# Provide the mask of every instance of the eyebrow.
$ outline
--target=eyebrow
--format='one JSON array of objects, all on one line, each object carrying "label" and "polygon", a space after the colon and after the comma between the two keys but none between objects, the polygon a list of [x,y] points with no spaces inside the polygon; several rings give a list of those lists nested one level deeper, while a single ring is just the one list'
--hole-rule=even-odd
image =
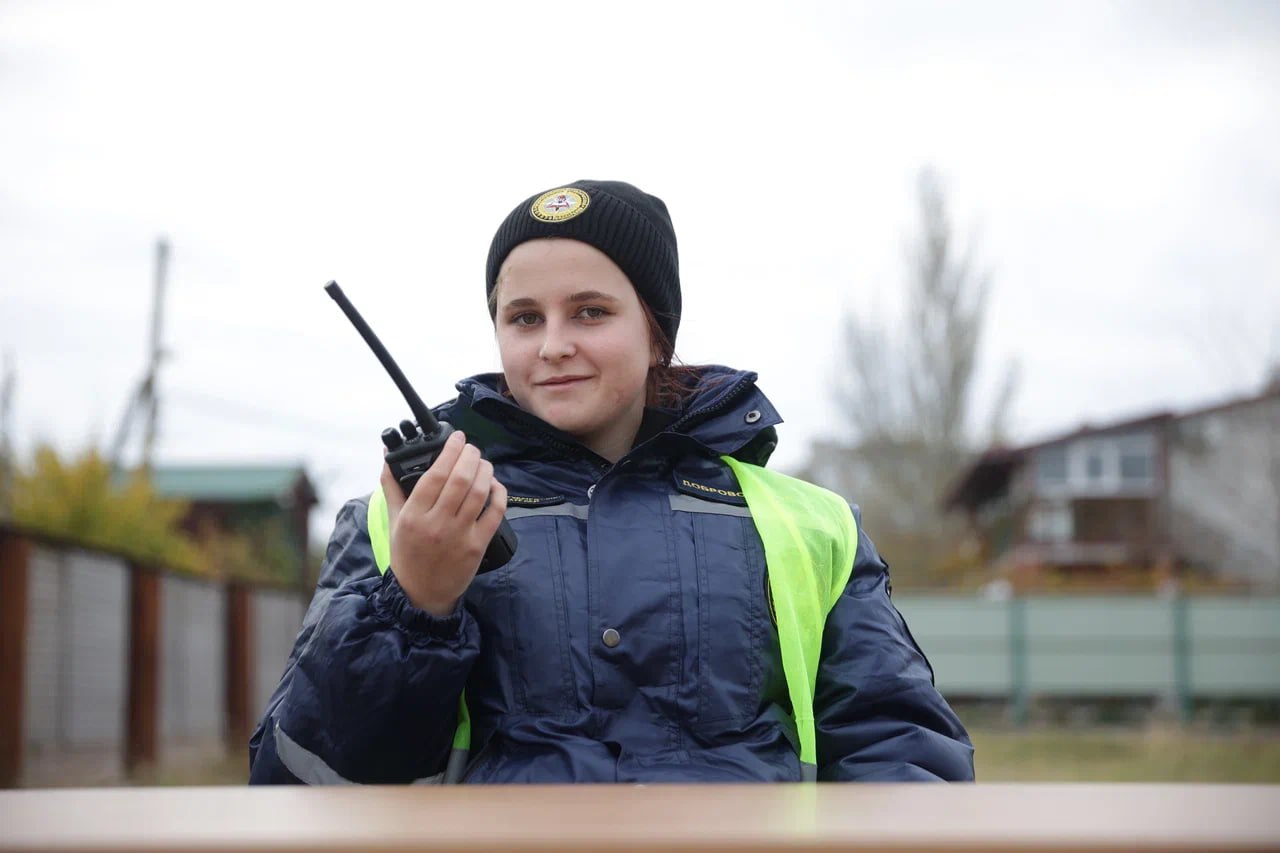
[{"label": "eyebrow", "polygon": [[[616,297],[596,290],[587,290],[572,294],[565,299],[565,303],[578,303],[590,301],[605,301],[615,303],[619,301]],[[528,297],[522,297],[511,300],[505,305],[505,309],[535,307],[540,304],[538,300]]]}]

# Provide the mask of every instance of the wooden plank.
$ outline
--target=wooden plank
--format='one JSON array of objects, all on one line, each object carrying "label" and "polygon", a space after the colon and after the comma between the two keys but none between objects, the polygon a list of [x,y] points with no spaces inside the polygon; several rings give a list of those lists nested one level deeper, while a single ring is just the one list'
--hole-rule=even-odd
[{"label": "wooden plank", "polygon": [[0,851],[39,849],[43,851],[326,851],[504,851],[737,851],[744,853],[791,851],[1154,851],[1205,849],[1251,851],[1280,849],[1280,786],[1194,785],[793,785],[618,786],[430,786],[299,788],[96,789],[0,792]]},{"label": "wooden plank", "polygon": [[157,759],[159,697],[160,623],[160,603],[161,577],[156,573],[131,564],[130,571],[129,647],[127,710],[126,770],[131,773],[143,766],[154,764]]},{"label": "wooden plank", "polygon": [[226,680],[227,745],[230,750],[245,752],[253,724],[250,708],[251,686],[253,682],[253,646],[250,589],[240,584],[231,584],[227,587],[225,640],[226,644]]},{"label": "wooden plank", "polygon": [[30,541],[14,532],[0,529],[0,787],[11,787],[16,785],[21,773],[24,748],[23,720],[29,565],[32,546]]}]

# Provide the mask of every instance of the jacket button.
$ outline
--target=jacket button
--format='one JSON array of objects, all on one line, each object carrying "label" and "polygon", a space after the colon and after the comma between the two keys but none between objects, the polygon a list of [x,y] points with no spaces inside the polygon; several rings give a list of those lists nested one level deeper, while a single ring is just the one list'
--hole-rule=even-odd
[{"label": "jacket button", "polygon": [[618,630],[611,628],[607,628],[602,635],[602,641],[606,647],[613,648],[619,645],[621,639]]},{"label": "jacket button", "polygon": [[752,410],[745,414],[745,421],[750,424],[753,424],[760,420],[761,416],[761,412],[758,410]]},{"label": "jacket button", "polygon": [[587,490],[586,494],[588,499],[590,500],[594,493],[595,489],[595,485],[593,483]]}]

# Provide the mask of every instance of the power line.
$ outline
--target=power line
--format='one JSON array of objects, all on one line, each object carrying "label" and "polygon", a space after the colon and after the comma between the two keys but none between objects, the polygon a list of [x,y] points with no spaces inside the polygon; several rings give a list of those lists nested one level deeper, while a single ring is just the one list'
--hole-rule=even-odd
[{"label": "power line", "polygon": [[257,427],[276,428],[295,433],[305,433],[308,437],[347,442],[370,443],[376,441],[377,436],[366,432],[338,428],[331,422],[324,422],[290,414],[283,414],[237,401],[188,390],[171,390],[168,396],[169,405],[179,404],[183,408],[208,414],[223,420]]}]

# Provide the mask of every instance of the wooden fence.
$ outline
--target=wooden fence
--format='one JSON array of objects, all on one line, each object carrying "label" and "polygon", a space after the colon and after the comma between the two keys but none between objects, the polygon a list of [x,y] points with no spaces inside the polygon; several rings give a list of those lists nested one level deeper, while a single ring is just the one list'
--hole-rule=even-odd
[{"label": "wooden fence", "polygon": [[97,783],[119,782],[138,766],[192,754],[244,749],[253,724],[279,677],[302,618],[305,600],[297,591],[197,579],[133,563],[119,555],[97,552],[0,526],[0,786],[40,785],[71,779]]},{"label": "wooden fence", "polygon": [[1280,700],[1280,599],[1239,597],[1041,596],[988,600],[969,597],[915,595],[894,599],[934,667],[938,688],[950,698],[992,698],[1010,702],[1015,720],[1025,719],[1030,701],[1036,697],[1148,699],[1163,701],[1186,718],[1197,700]]}]

